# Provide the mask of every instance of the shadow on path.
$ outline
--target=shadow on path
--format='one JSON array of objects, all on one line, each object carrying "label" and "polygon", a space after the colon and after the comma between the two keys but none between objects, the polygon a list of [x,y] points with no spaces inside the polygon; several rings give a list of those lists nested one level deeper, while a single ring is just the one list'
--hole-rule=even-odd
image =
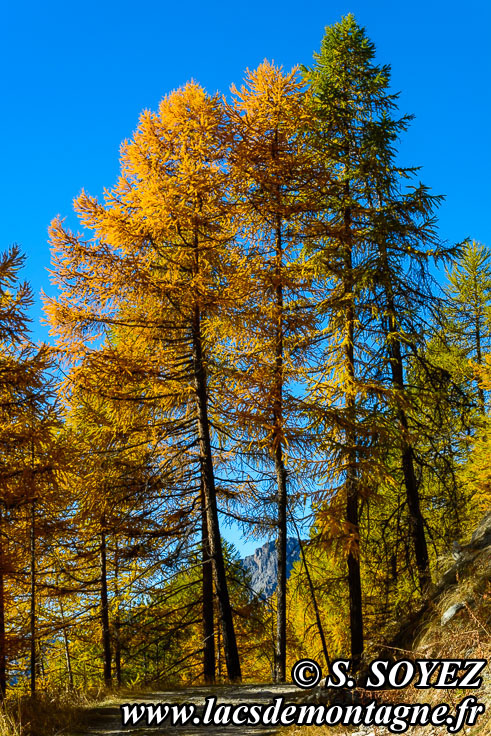
[{"label": "shadow on path", "polygon": [[133,725],[122,726],[121,704],[195,704],[198,715],[202,713],[206,697],[215,696],[217,700],[217,705],[259,704],[265,706],[272,704],[274,699],[283,695],[286,703],[294,703],[298,697],[304,695],[303,691],[293,685],[229,685],[227,686],[202,686],[169,691],[159,691],[121,699],[93,709],[88,713],[88,724],[84,731],[71,736],[167,736],[175,733],[181,736],[213,736],[218,733],[222,736],[267,736],[276,732],[280,727],[244,725],[197,725],[190,723],[173,727],[165,720],[159,725],[148,726],[145,718]]}]

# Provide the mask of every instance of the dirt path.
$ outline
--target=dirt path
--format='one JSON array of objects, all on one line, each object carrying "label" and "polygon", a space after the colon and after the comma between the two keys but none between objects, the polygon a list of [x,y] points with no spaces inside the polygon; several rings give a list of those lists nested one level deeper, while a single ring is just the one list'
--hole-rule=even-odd
[{"label": "dirt path", "polygon": [[[198,708],[198,713],[202,713],[206,697],[215,696],[217,700],[217,705],[236,705],[242,703],[267,705],[272,703],[275,697],[284,696],[286,702],[292,703],[305,692],[292,685],[245,685],[241,686],[197,687],[184,689],[180,691],[162,691],[149,693],[132,698],[127,697],[90,710],[87,729],[71,736],[166,736],[172,734],[183,736],[213,736],[217,733],[223,736],[263,736],[276,733],[276,728],[262,726],[212,725],[208,726],[188,724],[173,727],[165,720],[159,725],[148,726],[145,717],[133,725],[122,726],[122,712],[120,706],[124,704],[137,704],[142,706],[146,704],[195,704]],[[139,708],[138,713],[143,712],[144,708]]]}]

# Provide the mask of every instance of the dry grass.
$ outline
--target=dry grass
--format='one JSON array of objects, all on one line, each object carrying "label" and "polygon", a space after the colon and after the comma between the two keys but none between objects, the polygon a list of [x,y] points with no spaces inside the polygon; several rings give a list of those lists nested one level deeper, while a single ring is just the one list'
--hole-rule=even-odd
[{"label": "dry grass", "polygon": [[8,709],[0,708],[0,736],[22,736],[22,729],[19,723],[20,718],[20,714],[14,714]]},{"label": "dry grass", "polygon": [[63,691],[54,693],[39,693],[34,699],[28,696],[11,694],[0,708],[0,736],[52,736],[69,732],[83,726],[85,722],[85,715],[87,707],[93,703],[92,699],[79,692],[68,692]]},{"label": "dry grass", "polygon": [[[101,686],[86,693],[79,691],[67,691],[41,692],[33,699],[26,695],[21,695],[14,693],[9,694],[4,704],[0,706],[0,736],[61,736],[65,734],[80,733],[89,720],[89,711],[95,707],[110,705],[118,705],[125,699],[134,698],[138,691],[133,688],[106,689]],[[166,690],[173,689],[167,685]]]}]

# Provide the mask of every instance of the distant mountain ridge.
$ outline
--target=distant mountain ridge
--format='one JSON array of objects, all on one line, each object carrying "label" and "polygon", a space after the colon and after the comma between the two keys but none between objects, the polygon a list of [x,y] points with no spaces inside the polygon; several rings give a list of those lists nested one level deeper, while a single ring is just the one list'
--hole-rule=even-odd
[{"label": "distant mountain ridge", "polygon": [[[277,560],[275,542],[271,540],[260,547],[251,555],[244,557],[241,562],[243,566],[251,575],[251,586],[256,594],[262,594],[263,597],[269,597],[275,592],[277,583]],[[293,566],[300,556],[300,546],[297,538],[287,538],[287,578],[289,577]]]}]

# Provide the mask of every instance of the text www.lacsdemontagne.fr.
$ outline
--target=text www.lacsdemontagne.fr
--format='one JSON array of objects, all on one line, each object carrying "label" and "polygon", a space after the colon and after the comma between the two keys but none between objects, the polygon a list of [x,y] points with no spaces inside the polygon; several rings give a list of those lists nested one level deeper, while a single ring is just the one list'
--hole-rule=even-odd
[{"label": "text www.lacsdemontagne.fr", "polygon": [[477,719],[484,711],[484,705],[473,696],[466,697],[454,708],[445,703],[434,706],[427,704],[378,704],[374,701],[363,705],[287,704],[283,696],[275,697],[272,704],[247,703],[229,704],[217,704],[216,696],[206,697],[201,713],[194,703],[173,704],[158,703],[125,704],[121,706],[123,725],[135,725],[140,722],[150,726],[157,726],[164,722],[172,727],[189,725],[194,726],[258,725],[275,726],[304,725],[351,725],[384,726],[393,733],[403,733],[411,727],[421,725],[446,726],[448,733],[457,733],[466,725],[474,725]]}]

